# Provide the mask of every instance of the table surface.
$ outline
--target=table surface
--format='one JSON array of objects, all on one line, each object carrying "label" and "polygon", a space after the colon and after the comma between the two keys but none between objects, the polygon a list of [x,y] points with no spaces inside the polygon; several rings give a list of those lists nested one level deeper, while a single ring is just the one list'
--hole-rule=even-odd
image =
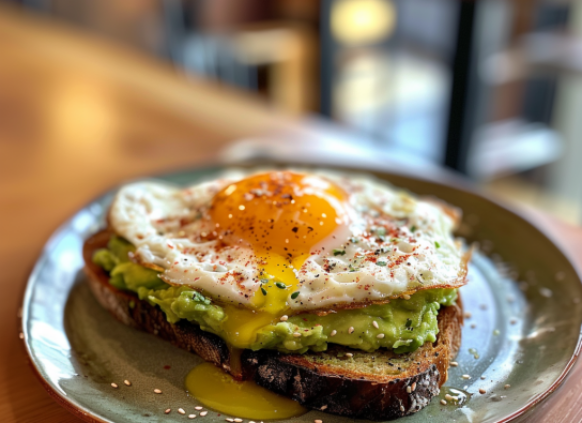
[{"label": "table surface", "polygon": [[[265,133],[276,134],[305,129],[302,122],[274,111],[254,97],[207,82],[182,76],[169,66],[81,33],[2,7],[0,11],[0,200],[0,260],[2,292],[0,299],[0,393],[0,422],[80,422],[49,397],[33,374],[18,336],[19,326],[17,315],[27,277],[44,243],[57,226],[94,197],[122,181],[131,178],[198,165],[215,159],[220,151],[234,140]],[[529,422],[582,422],[582,362],[578,362],[566,383],[557,392],[521,420]],[[582,229],[567,225],[533,210],[523,212],[560,242],[582,269]]]}]

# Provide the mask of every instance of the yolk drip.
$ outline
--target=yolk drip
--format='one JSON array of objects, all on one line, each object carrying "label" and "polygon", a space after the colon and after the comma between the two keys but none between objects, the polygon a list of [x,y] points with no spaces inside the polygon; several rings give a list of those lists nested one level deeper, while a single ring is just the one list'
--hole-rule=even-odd
[{"label": "yolk drip", "polygon": [[332,234],[339,226],[347,223],[347,218],[343,205],[346,195],[340,188],[325,180],[287,171],[282,171],[255,175],[227,186],[215,196],[210,211],[211,217],[226,244],[248,243],[254,250],[259,264],[259,278],[261,285],[252,299],[254,310],[238,308],[234,306],[225,306],[227,318],[223,328],[227,336],[227,341],[237,348],[248,348],[253,342],[259,329],[275,322],[288,308],[287,302],[290,295],[296,291],[299,282],[295,273],[309,256],[311,249]]},{"label": "yolk drip", "polygon": [[283,419],[298,416],[308,411],[293,400],[280,396],[261,387],[250,381],[239,382],[210,363],[202,363],[189,372],[185,379],[186,391],[204,405],[219,412],[242,418],[260,420],[265,419]]},{"label": "yolk drip", "polygon": [[296,258],[291,263],[282,256],[273,254],[261,256],[261,273],[260,277],[263,281],[261,287],[265,290],[266,294],[260,289],[251,300],[257,309],[253,310],[227,305],[223,306],[225,310],[227,318],[223,326],[224,330],[231,345],[240,348],[247,348],[253,344],[258,330],[275,322],[277,318],[284,314],[287,309],[287,297],[294,292],[298,284],[298,280],[293,272],[293,268],[299,269],[309,255],[303,255]]}]

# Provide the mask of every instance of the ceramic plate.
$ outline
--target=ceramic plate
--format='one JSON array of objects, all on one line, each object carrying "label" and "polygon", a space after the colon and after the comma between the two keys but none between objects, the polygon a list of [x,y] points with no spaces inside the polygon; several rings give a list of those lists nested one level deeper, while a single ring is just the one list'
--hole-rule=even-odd
[{"label": "ceramic plate", "polygon": [[[479,242],[481,247],[470,264],[469,284],[461,289],[465,310],[473,314],[465,323],[461,350],[441,395],[423,410],[402,420],[408,422],[505,422],[520,416],[557,388],[579,354],[582,317],[582,284],[573,266],[556,245],[523,218],[494,202],[468,191],[401,175],[377,174],[381,178],[419,194],[436,196],[465,210],[461,234],[470,242]],[[23,306],[23,333],[28,354],[42,382],[59,402],[88,421],[109,422],[183,422],[187,417],[174,412],[180,406],[188,413],[195,413],[196,400],[188,396],[184,389],[184,376],[199,362],[199,358],[152,336],[129,328],[117,322],[92,299],[83,275],[81,250],[84,239],[104,226],[103,216],[113,195],[108,194],[85,207],[59,229],[47,244],[29,279]],[[177,184],[190,184],[214,177],[221,169],[217,167],[160,177]],[[311,411],[292,422],[347,422],[353,420]],[[440,401],[449,392],[467,395],[464,403],[442,405]],[[226,417],[210,410],[204,422],[223,422]],[[126,379],[133,383],[129,388],[122,383]],[[161,395],[153,394],[155,388],[163,390]],[[116,382],[120,388],[112,389],[111,382]],[[163,413],[168,407],[173,410],[169,415]]]}]

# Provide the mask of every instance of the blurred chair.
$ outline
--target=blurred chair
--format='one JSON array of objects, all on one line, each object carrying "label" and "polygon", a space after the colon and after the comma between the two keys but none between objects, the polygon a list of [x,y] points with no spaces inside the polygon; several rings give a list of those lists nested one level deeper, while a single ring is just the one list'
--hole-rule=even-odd
[{"label": "blurred chair", "polygon": [[[293,114],[306,113],[313,109],[314,99],[313,75],[315,35],[306,27],[282,22],[267,22],[240,25],[230,31],[214,32],[203,31],[198,28],[196,19],[187,19],[187,13],[196,16],[200,14],[199,2],[188,3],[194,8],[188,11],[181,0],[163,0],[163,5],[166,37],[170,56],[176,64],[186,71],[218,80],[230,85],[253,91],[266,91],[266,96],[273,104]],[[260,76],[266,74],[265,82]]]},{"label": "blurred chair", "polygon": [[[245,63],[238,53],[230,38],[216,34],[205,34],[197,30],[197,23],[195,19],[187,20],[185,5],[181,0],[162,0],[164,14],[165,30],[167,45],[167,50],[171,59],[186,71],[219,80],[231,85],[250,90],[256,90],[258,86],[258,70],[255,66]],[[199,2],[190,3],[195,8],[191,12],[195,15],[200,12],[197,8]]]}]

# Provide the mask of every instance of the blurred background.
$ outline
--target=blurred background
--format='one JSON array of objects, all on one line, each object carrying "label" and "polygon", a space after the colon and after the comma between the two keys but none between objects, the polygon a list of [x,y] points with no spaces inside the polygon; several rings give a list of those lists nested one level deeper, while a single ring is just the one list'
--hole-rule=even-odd
[{"label": "blurred background", "polygon": [[446,166],[464,174],[485,189],[510,200],[539,208],[566,221],[582,224],[582,2],[553,0],[482,0],[477,2],[453,0],[25,0],[19,1],[0,0],[0,4],[94,37],[124,49],[169,63],[176,73],[245,91],[274,109],[325,130],[334,140],[334,154],[393,155],[415,162]]}]

